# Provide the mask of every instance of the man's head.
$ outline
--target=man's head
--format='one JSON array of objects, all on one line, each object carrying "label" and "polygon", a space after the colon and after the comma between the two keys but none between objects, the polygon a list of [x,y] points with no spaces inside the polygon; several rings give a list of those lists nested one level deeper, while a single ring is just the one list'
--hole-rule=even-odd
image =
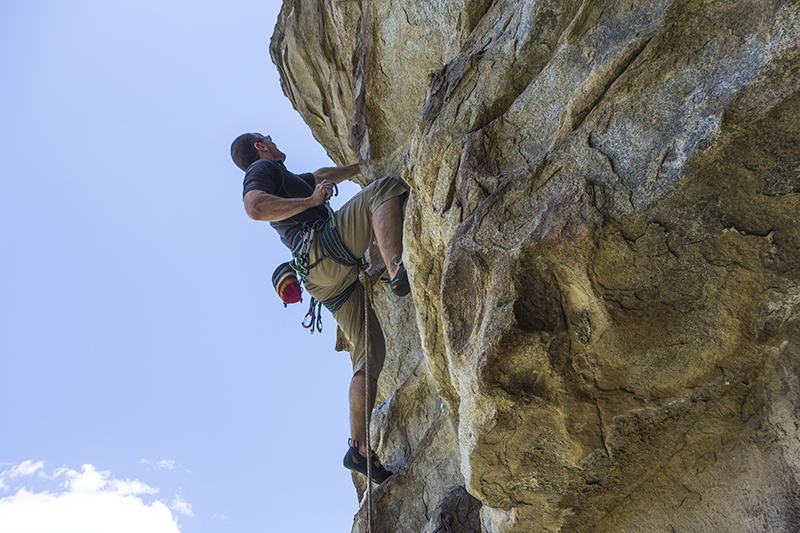
[{"label": "man's head", "polygon": [[267,159],[275,161],[284,161],[286,157],[277,147],[272,141],[269,136],[265,136],[259,133],[245,133],[236,138],[231,145],[231,156],[235,164],[244,171],[254,162],[261,159]]}]

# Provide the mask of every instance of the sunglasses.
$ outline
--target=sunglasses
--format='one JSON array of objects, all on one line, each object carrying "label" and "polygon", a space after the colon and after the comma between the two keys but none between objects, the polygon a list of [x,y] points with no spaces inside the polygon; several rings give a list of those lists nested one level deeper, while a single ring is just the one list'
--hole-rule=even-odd
[{"label": "sunglasses", "polygon": [[265,138],[265,140],[272,142],[272,139],[270,135],[267,135],[263,138]]}]

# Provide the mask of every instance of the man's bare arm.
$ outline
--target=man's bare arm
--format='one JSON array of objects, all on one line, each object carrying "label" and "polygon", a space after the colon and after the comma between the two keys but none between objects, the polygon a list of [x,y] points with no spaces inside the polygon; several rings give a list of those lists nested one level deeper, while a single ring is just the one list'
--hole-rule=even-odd
[{"label": "man's bare arm", "polygon": [[306,198],[284,198],[269,194],[260,190],[252,190],[247,192],[244,197],[244,207],[249,217],[255,220],[274,222],[286,219],[313,207],[320,205],[332,196],[333,182],[325,180],[318,183],[312,195]]},{"label": "man's bare arm", "polygon": [[313,173],[316,184],[320,184],[323,180],[327,180],[335,184],[341,183],[343,181],[351,178],[360,174],[360,169],[357,163],[342,167],[329,167],[321,168],[314,172]]}]

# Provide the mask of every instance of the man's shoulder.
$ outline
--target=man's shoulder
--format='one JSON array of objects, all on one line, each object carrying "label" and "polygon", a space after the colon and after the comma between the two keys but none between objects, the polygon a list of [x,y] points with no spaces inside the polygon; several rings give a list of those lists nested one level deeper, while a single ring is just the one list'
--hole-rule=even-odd
[{"label": "man's shoulder", "polygon": [[281,186],[283,176],[281,171],[280,166],[269,160],[262,159],[254,162],[250,165],[245,173],[243,184],[243,196],[252,190],[261,190],[269,194],[273,194],[277,188]]},{"label": "man's shoulder", "polygon": [[310,173],[297,174],[287,169],[283,162],[266,159],[261,159],[250,165],[245,174],[245,182],[251,179],[256,179],[291,180],[295,178],[300,178],[307,182],[307,175],[313,175]]},{"label": "man's shoulder", "polygon": [[282,164],[266,159],[260,159],[251,164],[246,171],[246,176],[261,174],[272,175],[278,175],[285,170]]}]

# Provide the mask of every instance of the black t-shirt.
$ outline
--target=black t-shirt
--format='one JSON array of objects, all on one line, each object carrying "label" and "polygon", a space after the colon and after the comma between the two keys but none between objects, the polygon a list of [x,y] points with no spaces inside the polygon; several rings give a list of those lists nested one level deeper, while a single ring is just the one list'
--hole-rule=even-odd
[{"label": "black t-shirt", "polygon": [[[269,194],[285,198],[306,198],[312,195],[315,188],[315,180],[313,174],[307,173],[297,175],[287,170],[282,162],[262,159],[253,163],[246,171],[243,186],[243,196],[251,190],[260,190]],[[329,215],[325,205],[320,205],[308,209],[287,219],[269,223],[279,234],[282,242],[291,249],[294,237],[300,232],[304,223],[327,219]]]}]

